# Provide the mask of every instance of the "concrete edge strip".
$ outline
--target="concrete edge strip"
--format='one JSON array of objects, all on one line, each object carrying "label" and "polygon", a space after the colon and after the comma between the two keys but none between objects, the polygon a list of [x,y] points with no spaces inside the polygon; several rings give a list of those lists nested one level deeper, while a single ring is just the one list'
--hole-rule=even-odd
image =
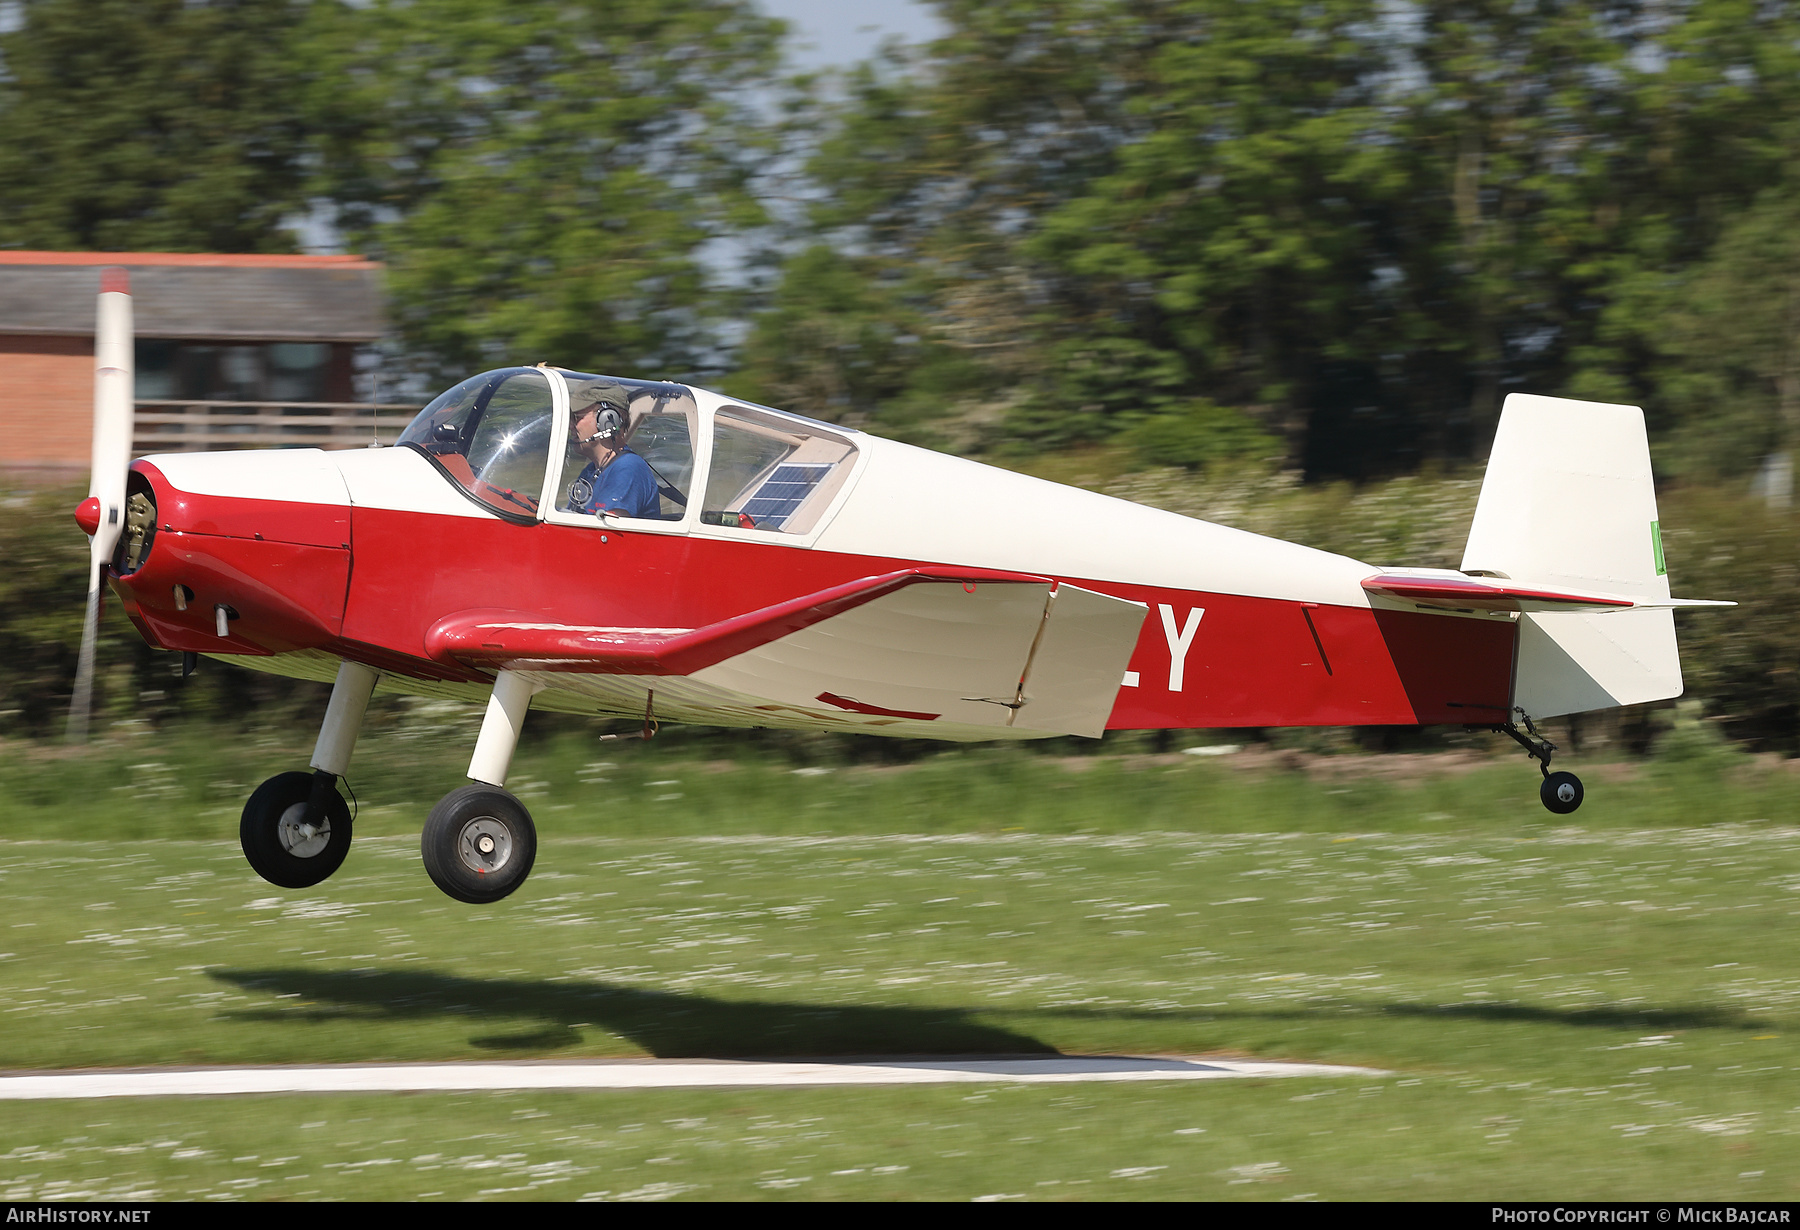
[{"label": "concrete edge strip", "polygon": [[1310,1077],[1388,1076],[1384,1070],[1336,1065],[1250,1061],[1063,1057],[1043,1060],[854,1062],[850,1063],[760,1061],[568,1063],[494,1063],[242,1068],[30,1074],[0,1077],[0,1101],[126,1097],[203,1096],[286,1093],[423,1092],[503,1090],[610,1090],[721,1087],[806,1087],[980,1083],[1056,1083]]}]

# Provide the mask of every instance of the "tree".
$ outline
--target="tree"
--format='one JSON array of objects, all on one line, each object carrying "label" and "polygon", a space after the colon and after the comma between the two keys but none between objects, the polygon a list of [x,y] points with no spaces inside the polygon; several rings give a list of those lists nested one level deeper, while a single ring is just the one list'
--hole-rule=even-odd
[{"label": "tree", "polygon": [[1405,152],[1380,104],[1384,62],[1376,5],[1355,0],[1238,5],[1215,0],[1171,4],[1127,106],[1132,130],[1107,171],[1047,213],[1028,247],[1054,270],[1083,309],[1057,350],[1069,357],[1096,355],[1095,338],[1113,338],[1112,385],[1138,397],[1147,384],[1168,383],[1167,395],[1208,396],[1247,409],[1288,439],[1292,454],[1301,457],[1312,408],[1354,382],[1383,349],[1382,270],[1394,263],[1391,210],[1407,185]]},{"label": "tree", "polygon": [[1500,0],[1427,0],[1416,8],[1417,26],[1396,38],[1395,63],[1415,76],[1392,94],[1405,113],[1399,133],[1414,155],[1411,177],[1418,204],[1405,212],[1395,291],[1425,328],[1410,331],[1451,375],[1426,384],[1437,411],[1414,414],[1438,452],[1485,451],[1507,390],[1552,391],[1562,386],[1569,346],[1591,328],[1596,258],[1607,251],[1622,201],[1629,201],[1633,170],[1617,157],[1632,74],[1626,59],[1644,42],[1632,8],[1598,0],[1561,0],[1524,6]]},{"label": "tree", "polygon": [[[1742,0],[1696,0],[1654,35],[1655,57],[1634,71],[1609,212],[1615,234],[1594,265],[1601,271],[1589,300],[1594,328],[1569,348],[1568,392],[1577,396],[1645,405],[1660,468],[1691,475],[1741,472],[1779,446],[1778,419],[1769,413],[1772,385],[1747,374],[1766,361],[1767,313],[1782,297],[1777,285],[1782,258],[1780,197],[1800,180],[1793,152],[1800,137],[1800,14],[1789,4],[1765,5]],[[1763,321],[1740,334],[1730,321],[1739,308]],[[1762,346],[1763,360],[1749,358],[1747,347]]]},{"label": "tree", "polygon": [[335,71],[319,73],[310,108],[320,126],[321,188],[338,206],[341,223],[359,246],[388,260],[394,314],[401,338],[419,366],[440,380],[503,361],[547,361],[605,371],[673,376],[717,365],[716,322],[731,304],[714,287],[707,245],[763,221],[750,184],[772,148],[771,129],[759,123],[746,92],[773,72],[781,27],[741,0],[521,0],[500,6],[478,0],[377,0],[324,7],[315,28],[312,53]]},{"label": "tree", "polygon": [[[1152,42],[1152,32],[1130,24],[1158,6],[1075,0],[1009,0],[980,4],[958,1],[939,5],[950,35],[918,53],[896,49],[853,72],[807,170],[819,190],[806,216],[798,253],[785,269],[768,321],[781,320],[790,336],[798,331],[796,315],[808,301],[824,306],[812,285],[819,259],[807,250],[822,241],[836,251],[861,280],[869,309],[878,298],[894,310],[893,325],[839,338],[833,347],[792,350],[785,362],[821,388],[842,367],[886,372],[880,398],[863,409],[879,428],[967,449],[994,445],[1002,426],[1051,374],[1045,326],[1058,320],[1063,306],[1041,281],[1045,270],[1021,251],[1020,240],[1047,208],[1106,169],[1123,115],[1115,85]],[[777,335],[758,323],[745,361],[760,364],[757,338]],[[842,331],[841,319],[821,327]]]},{"label": "tree", "polygon": [[942,1],[947,37],[855,75],[837,128],[810,166],[822,190],[811,232],[905,295],[919,336],[964,348],[988,380],[975,401],[1006,404],[1007,431],[1043,445],[1137,433],[1140,422],[1183,423],[1184,453],[1216,425],[1232,438],[1243,425],[1205,408],[1213,402],[1276,430],[1310,475],[1364,477],[1484,452],[1504,394],[1516,390],[1647,401],[1661,426],[1674,412],[1658,403],[1658,297],[1704,255],[1725,225],[1779,178],[1800,112],[1800,17],[1791,5],[1738,0],[1425,0],[1398,6],[1370,0],[1185,0],[1109,4],[1094,0]]},{"label": "tree", "polygon": [[1787,477],[1768,492],[1774,505],[1785,506],[1790,501],[1794,454],[1800,447],[1800,203],[1789,188],[1771,189],[1732,222],[1707,257],[1680,280],[1655,337],[1665,358],[1659,392],[1680,418],[1665,457],[1665,467],[1679,473],[1707,475],[1740,473],[1768,455],[1776,461],[1769,469]]},{"label": "tree", "polygon": [[0,36],[0,133],[0,242],[8,246],[83,250],[290,251],[294,242],[287,221],[304,207],[304,124],[299,111],[300,72],[290,48],[310,6],[307,0],[23,0],[18,27]]},{"label": "tree", "polygon": [[1380,52],[1368,37],[1379,11],[1361,0],[1247,6],[1215,0],[1123,4],[1076,0],[976,4],[957,1],[938,5],[952,32],[912,59],[896,56],[853,77],[849,107],[811,165],[825,195],[811,217],[819,232],[913,296],[924,336],[962,352],[989,377],[968,387],[976,408],[1004,405],[1007,432],[1044,445],[1116,436],[1154,418],[1154,452],[1196,457],[1215,452],[1201,437],[1218,430],[1223,453],[1255,438],[1245,409],[1298,442],[1317,380],[1363,321],[1380,254],[1370,214],[1393,182],[1394,141],[1380,141]]},{"label": "tree", "polygon": [[921,369],[949,358],[920,335],[925,326],[920,314],[906,303],[902,288],[885,285],[871,262],[856,260],[823,245],[813,245],[791,257],[765,311],[758,315],[740,353],[733,389],[752,398],[833,421],[863,423],[879,413],[889,426],[907,416],[897,404],[907,399],[921,379]]}]

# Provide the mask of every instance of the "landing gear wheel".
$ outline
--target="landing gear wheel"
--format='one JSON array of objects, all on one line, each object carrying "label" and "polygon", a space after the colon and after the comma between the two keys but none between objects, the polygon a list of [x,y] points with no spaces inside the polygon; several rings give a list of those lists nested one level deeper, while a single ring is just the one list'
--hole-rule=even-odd
[{"label": "landing gear wheel", "polygon": [[240,824],[240,843],[249,865],[266,881],[285,888],[307,888],[326,880],[342,865],[351,843],[351,818],[348,805],[334,789],[330,793],[323,816],[313,825],[304,824],[315,775],[296,771],[273,776],[257,788],[245,805]]},{"label": "landing gear wheel", "polygon": [[436,885],[451,898],[474,904],[492,903],[509,895],[525,881],[534,863],[537,843],[534,825],[526,808],[509,791],[476,783],[450,792],[435,806],[425,822],[420,849],[427,873]]},{"label": "landing gear wheel", "polygon": [[1568,814],[1577,810],[1583,801],[1584,792],[1580,779],[1570,772],[1559,771],[1547,774],[1540,788],[1540,797],[1545,807],[1555,814]]}]

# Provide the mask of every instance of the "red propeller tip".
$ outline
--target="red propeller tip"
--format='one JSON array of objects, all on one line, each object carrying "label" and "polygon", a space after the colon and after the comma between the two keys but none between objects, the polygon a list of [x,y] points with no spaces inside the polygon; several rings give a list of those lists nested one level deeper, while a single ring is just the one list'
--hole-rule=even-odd
[{"label": "red propeller tip", "polygon": [[129,273],[125,267],[112,266],[101,269],[100,293],[116,292],[130,294]]},{"label": "red propeller tip", "polygon": [[97,533],[101,518],[101,504],[97,497],[89,496],[75,510],[75,520],[85,534],[92,536]]}]

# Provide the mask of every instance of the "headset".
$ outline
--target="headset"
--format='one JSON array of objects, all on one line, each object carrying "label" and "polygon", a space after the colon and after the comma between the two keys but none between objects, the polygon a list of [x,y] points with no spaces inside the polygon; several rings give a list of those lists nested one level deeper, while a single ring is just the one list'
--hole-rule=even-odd
[{"label": "headset", "polygon": [[[580,446],[584,447],[596,440],[615,440],[623,433],[625,426],[625,418],[621,411],[606,403],[596,403],[593,407],[596,416],[595,431],[586,437],[578,439]],[[587,407],[579,413],[585,414]]]}]

